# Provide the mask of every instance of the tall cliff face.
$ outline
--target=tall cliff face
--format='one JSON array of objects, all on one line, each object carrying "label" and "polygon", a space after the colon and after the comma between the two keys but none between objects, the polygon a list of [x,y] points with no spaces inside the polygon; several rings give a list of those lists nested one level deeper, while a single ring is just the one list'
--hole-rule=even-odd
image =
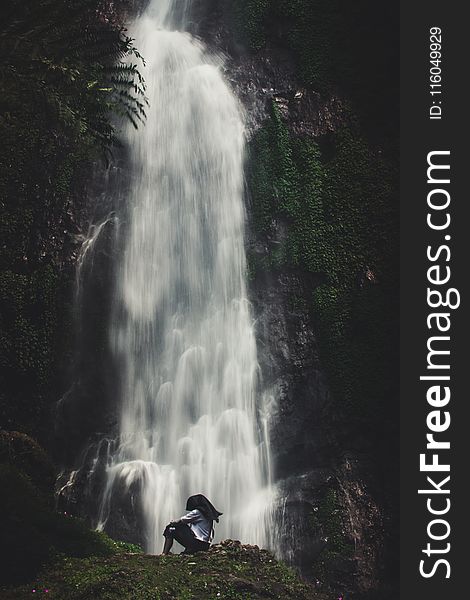
[{"label": "tall cliff face", "polygon": [[[22,429],[49,443],[53,437],[52,414],[56,400],[67,388],[66,372],[72,358],[74,270],[81,245],[86,238],[87,221],[92,212],[84,197],[86,183],[91,177],[92,167],[113,145],[116,132],[111,122],[111,114],[123,107],[121,90],[135,79],[137,95],[139,90],[137,69],[123,63],[127,56],[137,58],[130,40],[125,37],[120,26],[105,14],[105,5],[101,2],[73,2],[46,0],[34,4],[11,1],[5,10],[0,28],[2,99],[0,134],[4,142],[0,154],[0,326],[1,330],[0,371],[0,424],[7,429]],[[136,98],[132,92],[124,101],[134,108]]]}]

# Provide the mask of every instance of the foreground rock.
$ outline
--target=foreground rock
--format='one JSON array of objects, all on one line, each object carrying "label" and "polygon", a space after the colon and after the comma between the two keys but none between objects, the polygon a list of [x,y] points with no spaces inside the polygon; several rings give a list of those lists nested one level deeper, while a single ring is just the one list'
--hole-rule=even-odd
[{"label": "foreground rock", "polygon": [[0,596],[3,600],[30,598],[32,593],[52,599],[73,600],[95,598],[105,600],[123,599],[134,600],[242,600],[281,599],[304,600],[326,600],[327,596],[300,580],[295,573],[283,564],[275,560],[271,554],[254,546],[244,546],[237,542],[228,540],[219,545],[213,546],[209,552],[190,556],[175,555],[163,556],[153,556],[140,554],[118,553],[113,556],[82,559],[64,558],[40,574],[35,582],[20,587],[0,590]]}]

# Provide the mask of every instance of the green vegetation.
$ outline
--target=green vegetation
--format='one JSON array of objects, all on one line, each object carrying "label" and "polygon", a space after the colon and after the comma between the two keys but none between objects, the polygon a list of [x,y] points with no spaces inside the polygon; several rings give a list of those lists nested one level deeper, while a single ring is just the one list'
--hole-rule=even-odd
[{"label": "green vegetation", "polygon": [[73,557],[110,556],[120,552],[139,551],[136,546],[113,541],[105,535],[89,529],[84,522],[65,514],[57,513],[54,508],[53,485],[55,478],[55,470],[46,453],[36,442],[23,433],[0,431],[0,527],[2,531],[2,540],[3,554],[0,584],[25,582],[33,579],[40,568],[51,564],[64,556]]},{"label": "green vegetation", "polygon": [[233,26],[237,37],[250,51],[257,51],[265,47],[284,47],[291,53],[297,64],[299,80],[316,91],[326,94],[337,91],[349,99],[369,134],[375,137],[379,128],[382,143],[386,136],[396,137],[398,126],[398,67],[399,61],[397,40],[398,22],[398,12],[395,5],[378,4],[370,0],[359,0],[355,2],[344,0],[239,0],[233,10]]},{"label": "green vegetation", "polygon": [[344,560],[352,557],[354,553],[354,548],[352,544],[348,542],[344,533],[343,518],[343,510],[338,500],[338,492],[333,489],[328,489],[317,511],[312,519],[312,525],[314,529],[320,528],[327,541],[327,546],[320,554],[314,564],[314,571],[317,577],[324,581],[330,581],[334,576],[331,572],[334,564],[336,560]]},{"label": "green vegetation", "polygon": [[[51,383],[54,379],[54,369],[58,362],[57,351],[60,322],[59,317],[60,312],[64,307],[59,305],[59,294],[61,287],[57,271],[51,264],[45,265],[40,264],[30,272],[18,273],[11,269],[0,271],[0,295],[1,317],[0,342],[2,349],[0,356],[0,366],[3,375],[1,395],[5,412],[1,415],[6,419],[17,419],[27,430],[33,430],[44,409],[43,403],[51,391]],[[12,392],[16,401],[13,405],[10,399]]]},{"label": "green vegetation", "polygon": [[124,117],[136,125],[144,118],[145,88],[138,70],[140,56],[120,25],[104,17],[106,4],[100,0],[38,0],[34,2],[8,0],[2,7],[0,30],[0,80],[2,88],[0,100],[0,235],[2,242],[0,249],[0,422],[9,428],[20,428],[46,438],[50,401],[56,401],[60,394],[60,376],[71,350],[60,342],[65,337],[70,347],[71,289],[72,268],[66,269],[67,253],[63,248],[66,232],[77,232],[74,217],[83,194],[85,175],[93,162],[109,153],[117,141],[116,118]]},{"label": "green vegetation", "polygon": [[271,4],[271,0],[239,0],[239,2],[234,3],[230,7],[235,24],[238,36],[251,50],[259,50],[265,46],[267,39],[264,23],[267,17]]},{"label": "green vegetation", "polygon": [[190,556],[173,555],[165,556],[146,556],[131,554],[120,554],[105,558],[75,559],[65,558],[46,570],[31,584],[3,592],[2,598],[19,600],[29,598],[33,588],[41,594],[48,589],[48,597],[63,600],[76,600],[88,598],[142,600],[262,600],[266,599],[293,600],[325,600],[324,596],[305,584],[285,565],[276,561],[270,554],[255,547],[243,546],[238,542],[227,541],[219,546],[215,546],[208,552]]},{"label": "green vegetation", "polygon": [[248,180],[252,197],[254,225],[259,235],[273,236],[276,223],[285,223],[287,230],[286,238],[268,256],[251,268],[295,270],[304,273],[316,274],[323,283],[310,291],[306,301],[317,325],[322,360],[330,376],[330,383],[342,408],[355,416],[373,418],[393,386],[393,373],[388,365],[394,360],[390,350],[396,313],[397,268],[395,264],[398,226],[395,205],[396,171],[391,164],[367,144],[354,122],[328,137],[317,141],[291,135],[274,104],[271,116],[252,141],[250,168]]}]

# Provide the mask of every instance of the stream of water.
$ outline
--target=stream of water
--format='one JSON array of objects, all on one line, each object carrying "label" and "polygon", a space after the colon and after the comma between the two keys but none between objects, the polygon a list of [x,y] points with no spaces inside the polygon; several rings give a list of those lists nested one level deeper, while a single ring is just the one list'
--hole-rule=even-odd
[{"label": "stream of water", "polygon": [[147,551],[160,553],[163,542],[162,531],[167,523],[183,514],[187,496],[203,492],[224,514],[216,530],[216,539],[232,538],[264,546],[273,546],[272,501],[268,430],[259,372],[253,320],[246,290],[246,261],[244,245],[245,208],[243,203],[244,117],[242,108],[223,76],[223,59],[210,53],[202,43],[185,31],[190,2],[173,0],[152,0],[130,31],[147,63],[144,71],[150,104],[145,125],[135,132],[130,126],[127,134],[132,182],[127,204],[126,225],[118,230],[125,237],[117,271],[111,342],[120,373],[118,402],[120,407],[119,440],[109,459],[99,527],[105,530],[113,494],[118,490],[139,488]]}]

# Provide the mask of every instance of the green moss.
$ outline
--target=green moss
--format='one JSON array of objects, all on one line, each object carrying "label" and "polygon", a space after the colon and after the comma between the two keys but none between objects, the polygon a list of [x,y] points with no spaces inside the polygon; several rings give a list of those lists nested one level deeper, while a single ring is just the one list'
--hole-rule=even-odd
[{"label": "green moss", "polygon": [[342,516],[343,512],[338,500],[338,495],[337,491],[333,489],[329,489],[326,494],[319,508],[317,515],[318,520],[323,524],[323,528],[328,539],[328,546],[330,551],[335,552],[343,556],[351,556],[353,548],[346,540],[343,527]]},{"label": "green moss", "polygon": [[265,22],[271,2],[271,0],[241,0],[230,5],[230,8],[236,32],[240,41],[242,41],[246,46],[252,50],[258,50],[265,46],[266,40],[266,29]]},{"label": "green moss", "polygon": [[315,531],[320,531],[326,541],[326,545],[313,564],[313,571],[318,579],[325,582],[331,581],[335,581],[336,577],[334,572],[335,566],[339,561],[341,562],[352,558],[354,554],[354,546],[348,540],[345,534],[343,520],[344,511],[339,502],[337,489],[329,488],[326,492],[317,510],[313,515],[311,521],[312,526]]},{"label": "green moss", "polygon": [[[0,413],[1,421],[10,428],[19,428],[34,433],[40,432],[48,419],[50,402],[59,396],[58,387],[59,383],[58,370],[65,353],[61,355],[60,348],[71,319],[71,306],[65,294],[58,267],[46,263],[29,272],[16,272],[12,269],[0,270]],[[42,436],[47,436],[47,432],[42,431]]]},{"label": "green moss", "polygon": [[89,598],[143,600],[256,600],[271,598],[285,600],[289,598],[300,600],[323,600],[322,596],[298,578],[287,566],[274,560],[268,552],[229,541],[214,547],[207,553],[202,553],[192,556],[171,555],[166,557],[123,554],[106,558],[97,558],[81,560],[66,558],[42,573],[38,579],[29,585],[11,590],[4,590],[2,598],[14,598],[18,600],[31,597],[31,589],[41,592],[47,588],[50,598],[73,600]]},{"label": "green moss", "polygon": [[373,417],[376,410],[379,414],[393,387],[394,343],[397,314],[396,305],[398,278],[397,272],[398,216],[396,205],[397,186],[396,171],[381,156],[373,152],[354,129],[345,129],[336,135],[333,144],[333,156],[325,165],[325,183],[323,193],[324,219],[321,226],[329,243],[320,250],[328,283],[314,291],[312,308],[318,322],[321,348],[326,365],[330,373],[334,390],[350,408],[363,416]]},{"label": "green moss", "polygon": [[396,255],[398,220],[396,206],[397,174],[392,165],[368,145],[355,122],[334,134],[318,141],[291,136],[274,104],[271,116],[251,143],[248,182],[252,200],[253,224],[258,236],[271,238],[280,222],[287,230],[280,244],[275,244],[267,257],[250,259],[250,270],[296,270],[317,275],[324,283],[308,292],[305,302],[316,323],[321,357],[336,397],[346,412],[370,419],[379,410],[393,386],[391,369],[396,311],[395,303],[397,283]]}]

